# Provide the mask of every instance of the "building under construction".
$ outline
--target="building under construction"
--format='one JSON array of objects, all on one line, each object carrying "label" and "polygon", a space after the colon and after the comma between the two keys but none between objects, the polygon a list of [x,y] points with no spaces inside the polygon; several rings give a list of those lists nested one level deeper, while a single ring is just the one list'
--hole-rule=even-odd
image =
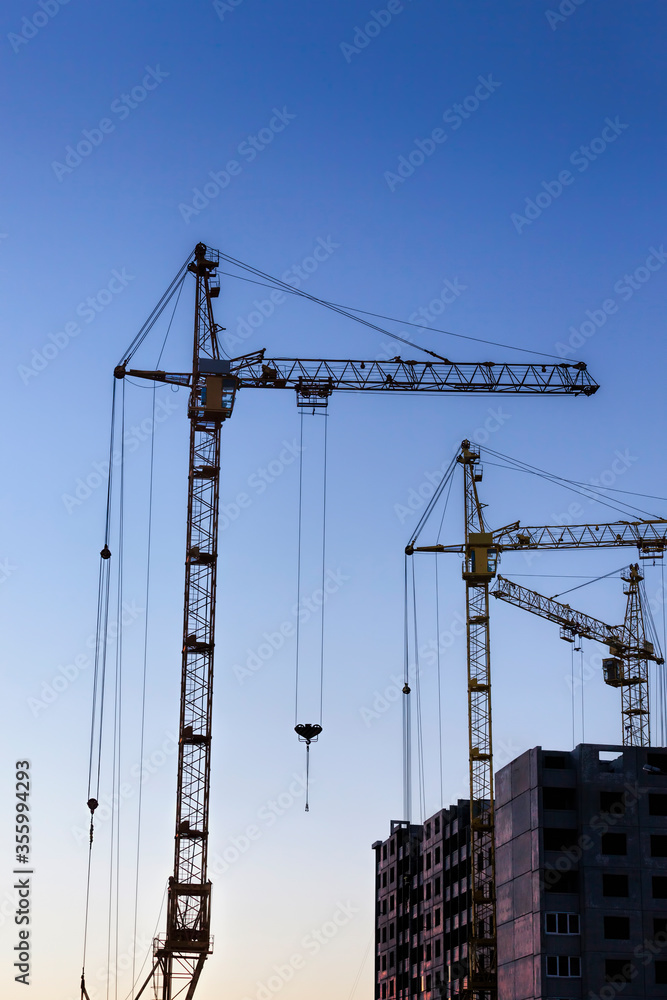
[{"label": "building under construction", "polygon": [[[582,744],[571,752],[531,749],[500,770],[496,777],[495,822],[498,1000],[535,1000],[623,996],[624,1000],[664,997],[667,984],[667,749]],[[465,996],[468,984],[468,938],[472,917],[469,802],[461,800],[455,806],[437,812],[422,825],[393,822],[388,840],[374,842],[376,866],[375,999],[428,1000]]]},{"label": "building under construction", "polygon": [[421,996],[443,997],[457,995],[467,974],[467,933],[470,911],[470,866],[469,862],[470,810],[469,801],[461,801],[436,813],[422,826],[400,821],[392,822],[389,840],[372,844],[376,854],[376,995],[378,999]]}]

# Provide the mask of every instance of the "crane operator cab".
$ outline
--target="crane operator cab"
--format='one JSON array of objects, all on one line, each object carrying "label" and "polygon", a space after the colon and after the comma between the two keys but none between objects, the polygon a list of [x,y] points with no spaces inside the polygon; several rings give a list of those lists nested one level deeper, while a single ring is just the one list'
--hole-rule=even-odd
[{"label": "crane operator cab", "polygon": [[462,575],[467,582],[473,584],[483,584],[488,582],[497,575],[498,550],[493,541],[493,535],[489,532],[470,532],[466,547],[465,560]]},{"label": "crane operator cab", "polygon": [[230,361],[223,359],[200,358],[198,363],[199,387],[199,400],[195,403],[197,414],[205,420],[221,421],[231,416],[237,384],[237,380],[230,372]]}]

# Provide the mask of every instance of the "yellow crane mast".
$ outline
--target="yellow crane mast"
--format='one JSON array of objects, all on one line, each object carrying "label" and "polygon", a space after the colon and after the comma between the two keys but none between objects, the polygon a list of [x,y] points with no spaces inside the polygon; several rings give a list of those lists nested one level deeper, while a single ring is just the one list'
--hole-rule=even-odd
[{"label": "yellow crane mast", "polygon": [[489,612],[489,584],[496,571],[497,555],[483,517],[483,506],[479,499],[477,484],[482,479],[477,464],[478,458],[466,441],[457,460],[462,464],[464,473],[465,522],[465,548],[463,573],[466,589],[466,638],[467,642],[470,800],[471,804],[470,849],[471,866],[475,872],[471,892],[473,934],[469,941],[469,974],[468,991],[481,997],[495,993],[497,960],[495,931],[496,923],[493,772]]}]

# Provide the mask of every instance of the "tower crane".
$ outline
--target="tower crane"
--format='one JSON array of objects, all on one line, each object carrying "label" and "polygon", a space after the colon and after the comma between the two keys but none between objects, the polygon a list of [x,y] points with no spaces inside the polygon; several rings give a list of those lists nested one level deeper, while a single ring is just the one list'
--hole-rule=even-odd
[{"label": "tower crane", "polygon": [[607,645],[611,656],[603,660],[604,681],[610,686],[621,689],[622,745],[646,747],[650,745],[649,678],[649,660],[661,665],[665,660],[655,652],[653,643],[646,639],[640,584],[643,579],[638,564],[632,564],[622,578],[627,585],[623,592],[628,596],[623,625],[611,626],[498,575],[498,584],[492,592],[492,596],[561,625],[561,637],[572,642],[575,636],[594,640]]},{"label": "tower crane", "polygon": [[417,537],[438,499],[438,490],[434,495],[418,526],[418,531],[406,548],[406,553],[458,553],[463,555],[462,575],[466,586],[466,626],[469,728],[470,834],[470,857],[472,918],[468,933],[468,979],[466,995],[481,1000],[494,1000],[497,995],[497,969],[495,840],[489,605],[489,586],[496,576],[499,555],[505,551],[593,548],[632,546],[637,548],[641,558],[661,558],[667,546],[667,519],[633,522],[521,528],[519,521],[494,531],[488,529],[478,489],[482,476],[479,452],[474,450],[469,440],[463,440],[457,460],[464,470],[465,543],[452,545],[439,544],[416,546]]},{"label": "tower crane", "polygon": [[264,350],[230,360],[222,358],[212,304],[221,289],[216,274],[220,254],[199,242],[186,269],[196,278],[192,369],[188,372],[174,373],[129,369],[132,355],[141,341],[137,339],[114,373],[119,380],[127,376],[189,387],[190,436],[185,581],[175,838],[173,875],[169,880],[165,935],[156,940],[151,971],[136,995],[137,999],[154,980],[162,1000],[192,999],[211,946],[211,884],[207,876],[207,864],[217,563],[221,425],[232,415],[236,394],[245,388],[294,390],[298,407],[323,407],[334,390],[385,392],[468,393],[523,393],[543,395],[592,395],[598,388],[583,363],[535,364],[453,363],[434,355],[436,361],[416,362],[396,358],[389,362],[341,360],[266,358]]}]

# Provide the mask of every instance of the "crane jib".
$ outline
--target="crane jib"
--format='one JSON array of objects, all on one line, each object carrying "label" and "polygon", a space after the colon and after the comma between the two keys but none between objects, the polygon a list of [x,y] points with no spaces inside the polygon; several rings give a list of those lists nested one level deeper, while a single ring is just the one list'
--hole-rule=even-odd
[{"label": "crane jib", "polygon": [[592,395],[599,387],[590,376],[585,365],[558,364],[554,365],[430,362],[405,361],[399,358],[389,361],[324,360],[316,359],[266,359],[262,357],[250,359],[237,359],[231,362],[230,372],[239,378],[239,387],[266,388],[296,388],[303,382],[329,380],[331,389],[384,391],[517,392],[529,392],[549,394],[577,394]]},{"label": "crane jib", "polygon": [[[262,351],[252,356],[224,362],[226,378],[233,380],[236,388],[294,389],[300,391],[311,386],[325,389],[328,395],[335,390],[352,391],[436,392],[523,393],[554,395],[593,395],[599,387],[583,365],[558,364],[552,365],[428,362],[395,360],[391,362],[334,360],[264,359]],[[171,373],[160,371],[128,370],[120,366],[114,371],[117,378],[128,376],[179,385],[191,386],[192,373]]]}]

